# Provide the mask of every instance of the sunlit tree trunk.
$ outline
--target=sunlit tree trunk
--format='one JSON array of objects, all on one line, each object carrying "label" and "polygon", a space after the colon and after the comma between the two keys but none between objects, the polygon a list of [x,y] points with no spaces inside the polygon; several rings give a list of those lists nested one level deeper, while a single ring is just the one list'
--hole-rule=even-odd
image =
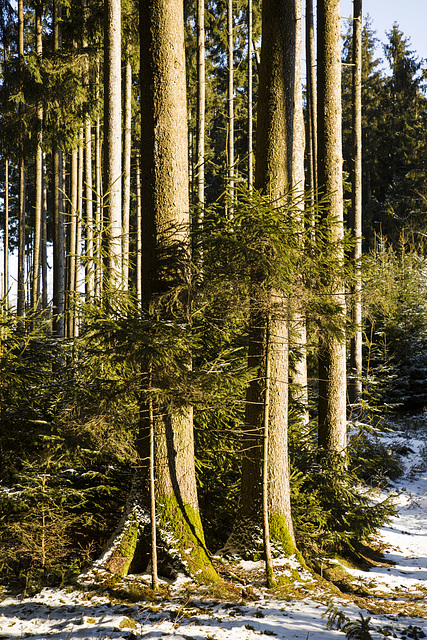
[{"label": "sunlit tree trunk", "polygon": [[9,161],[6,157],[5,162],[5,179],[4,202],[4,230],[3,257],[4,261],[3,263],[4,267],[3,280],[3,295],[6,308],[8,308],[9,300]]},{"label": "sunlit tree trunk", "polygon": [[104,0],[104,164],[103,168],[104,176],[103,185],[104,205],[104,235],[106,251],[106,272],[104,276],[104,290],[115,290],[121,286],[122,278],[121,242],[122,232],[122,203],[121,120],[121,5],[120,0]]},{"label": "sunlit tree trunk", "polygon": [[[54,335],[58,337],[64,337],[64,291],[65,279],[64,260],[65,256],[64,245],[64,226],[62,196],[63,190],[63,160],[62,151],[56,139],[52,153],[53,159],[52,193],[53,209],[53,316],[53,322],[52,326]],[[60,28],[59,24],[61,13],[61,9],[59,5],[59,0],[54,0],[53,11],[53,44],[54,54],[58,53],[60,46]]]},{"label": "sunlit tree trunk", "polygon": [[[141,84],[141,165],[143,225],[142,281],[143,305],[147,311],[157,295],[175,285],[187,286],[190,253],[188,173],[188,143],[184,43],[183,0],[140,0]],[[194,454],[192,407],[184,403],[179,409],[154,403],[151,413],[149,400],[141,405],[140,431],[138,445],[140,456],[139,466],[123,519],[101,563],[112,571],[126,573],[137,552],[137,539],[151,537],[149,489],[150,427],[154,428],[155,458],[155,489],[157,520],[157,538],[166,554],[172,551],[170,541],[172,535],[175,556],[182,567],[200,582],[218,579],[206,552],[197,499]],[[184,295],[178,321],[189,324],[187,299]],[[169,272],[163,261],[166,254],[171,257],[180,274]],[[159,372],[152,366],[153,386]],[[123,538],[134,541],[132,545],[121,545]],[[147,377],[151,365],[146,362]]]},{"label": "sunlit tree trunk", "polygon": [[43,191],[42,214],[41,263],[42,285],[41,298],[42,296],[42,308],[47,310],[48,302],[48,294],[47,271],[47,214],[46,216],[47,208],[47,192],[46,169],[46,158],[44,153],[43,156]]},{"label": "sunlit tree trunk", "polygon": [[[295,550],[290,502],[290,489],[287,439],[288,419],[288,380],[289,370],[287,298],[282,291],[269,288],[263,281],[264,274],[256,272],[252,273],[252,291],[249,324],[249,347],[248,366],[257,372],[247,389],[240,503],[233,531],[223,550],[245,554],[256,546],[262,524],[263,437],[265,426],[265,398],[268,390],[268,511],[271,537],[281,544],[285,554],[292,554]],[[255,187],[270,197],[276,206],[288,191],[292,178],[293,120],[294,100],[296,7],[294,0],[288,0],[279,3],[275,0],[264,0],[262,10],[262,39],[256,148]],[[266,300],[263,305],[258,298],[259,290],[266,285]],[[266,375],[268,353],[270,372]]]},{"label": "sunlit tree trunk", "polygon": [[[101,151],[101,128],[99,115],[97,115],[95,129],[95,172],[96,194],[95,232],[94,246],[95,258],[95,294],[98,300],[101,296],[102,284],[102,267],[101,252],[102,240],[103,218],[102,213],[103,209],[102,204],[103,200],[102,191]],[[100,93],[99,86],[100,82],[99,73],[99,57],[96,58],[96,103],[99,104],[100,100]]]},{"label": "sunlit tree trunk", "polygon": [[318,186],[317,177],[317,106],[316,73],[315,42],[314,31],[313,8],[313,0],[306,0],[306,74],[307,96],[307,138],[308,176],[308,187],[312,193],[312,201],[314,201],[314,194]]},{"label": "sunlit tree trunk", "polygon": [[142,231],[141,224],[142,220],[141,217],[142,213],[141,198],[141,179],[140,156],[140,151],[138,150],[136,154],[136,258],[135,262],[136,268],[136,289],[137,299],[141,304],[142,300]]},{"label": "sunlit tree trunk", "polygon": [[[301,210],[301,234],[305,231],[303,218],[304,202],[303,198],[305,183],[304,160],[305,135],[303,111],[301,67],[301,25],[302,19],[301,0],[296,0],[296,8],[295,71],[294,128],[293,147],[292,180],[293,193]],[[292,316],[292,339],[295,344],[291,345],[296,349],[298,356],[292,376],[293,390],[293,396],[302,408],[301,421],[306,424],[308,420],[308,399],[306,319],[301,309],[300,302],[297,298],[292,298],[291,310]]]},{"label": "sunlit tree trunk", "polygon": [[228,139],[227,150],[228,160],[227,164],[228,168],[228,185],[227,189],[228,199],[228,211],[231,216],[233,212],[233,207],[235,184],[235,177],[234,138],[234,35],[233,0],[227,0],[227,24],[228,46],[228,92],[227,96],[228,104]]},{"label": "sunlit tree trunk", "polygon": [[206,103],[205,89],[205,0],[197,0],[197,91],[197,120],[196,143],[196,169],[197,191],[196,215],[194,253],[193,258],[198,267],[201,269],[203,260],[201,243],[199,233],[203,226],[203,222],[205,202],[205,101]]},{"label": "sunlit tree trunk", "polygon": [[[18,204],[19,208],[18,213],[18,257],[17,292],[17,312],[18,316],[23,316],[25,312],[25,173],[24,150],[24,124],[23,120],[25,108],[24,103],[20,101],[19,106],[19,119],[20,123],[19,140],[19,191]],[[19,79],[21,91],[23,90],[24,41],[24,19],[23,0],[18,0],[18,46],[19,68]]]},{"label": "sunlit tree trunk", "polygon": [[[87,301],[93,300],[94,290],[94,226],[93,205],[94,197],[93,190],[92,167],[92,126],[90,114],[86,113],[84,117],[85,158],[84,165],[85,201],[85,236],[86,240],[85,253],[85,292]],[[87,0],[83,0],[83,24],[82,47],[84,51],[88,49],[87,23],[89,10]],[[89,53],[85,52],[84,69],[83,75],[86,92],[89,93],[90,89],[90,60]]]},{"label": "sunlit tree trunk", "polygon": [[67,337],[71,338],[76,337],[76,324],[75,307],[77,290],[76,281],[77,242],[78,201],[78,148],[72,150],[71,157],[70,195],[71,207],[69,222],[67,262],[67,280],[68,312],[66,317],[67,321]]},{"label": "sunlit tree trunk", "polygon": [[[341,134],[341,21],[340,0],[319,0],[317,7],[318,54],[317,58],[318,80],[318,166],[319,188],[321,195],[325,197],[327,203],[324,215],[331,221],[329,230],[331,242],[340,241],[343,237],[342,151]],[[320,334],[319,343],[319,383],[318,442],[320,451],[327,454],[345,452],[346,446],[346,350],[345,337],[328,330],[327,325]],[[337,306],[336,319],[341,321],[344,329],[345,321],[345,300],[342,282],[335,273],[325,274],[326,284],[331,292],[331,303]]]},{"label": "sunlit tree trunk", "polygon": [[355,281],[352,290],[352,318],[355,329],[355,333],[351,340],[350,349],[350,363],[351,375],[349,385],[349,404],[356,404],[360,402],[362,395],[362,291],[361,270],[362,248],[362,0],[354,0],[353,7],[353,76],[352,99],[352,161],[351,172],[352,194],[351,227],[355,240],[352,257],[355,277]]},{"label": "sunlit tree trunk", "polygon": [[[43,137],[43,108],[40,102],[37,106],[37,140],[36,155],[35,178],[35,215],[34,230],[33,253],[33,272],[31,302],[33,311],[37,309],[39,303],[40,283],[40,270],[42,223],[43,183],[43,151],[42,147]],[[42,57],[42,1],[38,0],[36,4],[36,10],[35,14],[36,20],[36,53],[40,65]]]},{"label": "sunlit tree trunk", "polygon": [[131,182],[131,151],[132,145],[131,134],[132,112],[132,78],[131,55],[131,48],[128,42],[126,47],[125,66],[124,107],[124,134],[123,157],[123,224],[122,247],[123,288],[123,290],[128,290],[129,280],[129,266],[130,212]]},{"label": "sunlit tree trunk", "polygon": [[248,186],[249,190],[252,190],[253,184],[253,74],[252,69],[253,47],[253,13],[252,0],[248,0],[248,9],[247,7],[248,15],[248,98],[247,96],[248,104]]}]

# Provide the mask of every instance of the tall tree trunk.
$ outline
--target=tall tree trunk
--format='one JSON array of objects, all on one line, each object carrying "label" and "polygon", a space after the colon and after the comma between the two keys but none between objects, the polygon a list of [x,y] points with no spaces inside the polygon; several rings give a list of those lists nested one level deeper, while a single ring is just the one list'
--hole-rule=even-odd
[{"label": "tall tree trunk", "polygon": [[142,301],[142,230],[141,225],[142,221],[141,186],[141,174],[140,159],[141,155],[139,149],[136,154],[136,258],[135,262],[136,266],[136,289],[137,299],[140,304]]},{"label": "tall tree trunk", "polygon": [[[40,281],[41,238],[43,191],[43,152],[42,148],[43,136],[43,108],[40,102],[37,106],[37,145],[36,149],[35,188],[35,211],[33,263],[33,273],[31,303],[33,311],[37,310],[39,303]],[[36,51],[39,62],[41,65],[42,53],[42,0],[36,1]]]},{"label": "tall tree trunk", "polygon": [[193,258],[196,265],[201,269],[203,260],[203,254],[199,232],[202,230],[203,224],[205,201],[205,95],[205,0],[197,0],[197,73],[198,71],[197,86],[198,91],[197,98],[197,121],[196,144],[197,145],[196,158],[197,199],[196,208],[196,215],[194,253]]},{"label": "tall tree trunk", "polygon": [[67,335],[70,339],[76,337],[76,297],[77,293],[76,278],[77,244],[78,199],[78,148],[72,150],[71,157],[71,175],[70,180],[71,208],[69,224],[67,260],[67,274],[68,282],[67,287],[68,303],[67,324]]},{"label": "tall tree trunk", "polygon": [[352,258],[355,277],[355,281],[352,292],[352,318],[355,329],[355,333],[351,340],[350,349],[350,364],[351,374],[349,386],[349,404],[359,404],[362,396],[362,291],[361,270],[362,248],[362,0],[354,0],[353,7],[353,76],[352,99],[352,161],[351,172],[352,194],[351,227],[355,240]]},{"label": "tall tree trunk", "polygon": [[[304,127],[301,70],[301,25],[302,19],[301,0],[296,0],[296,26],[295,49],[295,86],[293,156],[292,167],[292,181],[293,193],[301,210],[301,233],[305,232],[303,219],[304,199],[303,200],[305,182],[304,167],[304,142],[305,138]],[[299,300],[292,298],[292,329],[291,334],[299,357],[296,362],[292,377],[293,389],[293,398],[298,402],[302,409],[301,416],[303,424],[308,424],[308,397],[306,321],[305,316],[300,307]]]},{"label": "tall tree trunk", "polygon": [[[156,295],[176,284],[186,287],[190,257],[187,126],[183,0],[140,0],[141,83],[141,157],[143,226],[142,283],[144,307],[148,310]],[[165,557],[171,552],[170,541],[172,534],[176,562],[199,581],[218,580],[206,551],[198,506],[195,475],[192,406],[183,404],[179,410],[170,406],[160,406],[156,403],[153,416],[155,441],[156,504],[158,531],[158,543]],[[101,561],[109,570],[126,574],[133,558],[137,563],[138,554],[137,539],[150,539],[149,467],[150,415],[148,402],[142,404],[139,441],[140,455],[139,467],[123,518],[108,550]],[[189,311],[184,294],[179,322],[189,324]],[[172,258],[175,266],[172,274],[165,273],[165,253]],[[159,372],[153,367],[153,385]]]},{"label": "tall tree trunk", "polygon": [[227,151],[228,181],[227,191],[228,197],[228,210],[230,216],[233,212],[235,180],[234,135],[234,37],[233,0],[227,0],[227,24],[228,46],[228,137]]},{"label": "tall tree trunk", "polygon": [[[103,220],[102,201],[103,203],[102,184],[101,157],[101,128],[99,115],[97,115],[95,129],[95,170],[96,192],[95,234],[94,243],[95,262],[94,266],[95,270],[95,297],[100,300],[102,288],[102,264],[101,255]],[[97,55],[96,64],[96,102],[99,106],[100,98],[100,92],[99,88],[100,80],[99,58]]]},{"label": "tall tree trunk", "polygon": [[[52,153],[53,157],[53,178],[52,182],[53,218],[53,332],[56,337],[64,337],[64,286],[65,282],[64,257],[64,225],[62,200],[63,184],[63,162],[62,151],[56,139]],[[53,45],[54,53],[59,52],[61,36],[59,23],[61,12],[61,8],[59,5],[59,0],[54,0],[53,11]]]},{"label": "tall tree trunk", "polygon": [[[19,196],[18,225],[18,257],[17,292],[17,316],[23,316],[25,312],[25,173],[24,150],[24,122],[23,122],[25,107],[23,102],[19,102],[19,119],[20,123],[19,142]],[[19,79],[21,92],[23,89],[24,42],[24,21],[23,0],[18,0],[18,46],[19,68]]]},{"label": "tall tree trunk", "polygon": [[42,228],[41,251],[41,261],[42,283],[42,308],[45,310],[48,306],[48,293],[47,270],[47,214],[46,216],[47,208],[47,191],[46,168],[46,158],[44,153],[43,156],[43,192],[42,215]]},{"label": "tall tree trunk", "polygon": [[316,79],[315,41],[314,32],[313,5],[313,0],[306,0],[306,55],[307,111],[308,165],[308,186],[312,193],[312,201],[314,201],[314,195],[318,187],[317,172],[317,102]]},{"label": "tall tree trunk", "polygon": [[[271,537],[281,544],[285,554],[292,554],[295,550],[290,503],[290,489],[287,439],[288,383],[288,328],[287,299],[282,291],[267,288],[265,304],[260,304],[257,293],[264,285],[263,274],[253,272],[251,304],[249,323],[249,351],[248,366],[257,372],[248,389],[246,399],[240,503],[233,531],[223,550],[245,554],[256,548],[256,540],[260,537],[262,505],[262,465],[264,414],[266,379],[266,352],[270,357],[268,475],[268,506]],[[255,188],[272,197],[273,207],[283,198],[289,189],[292,177],[292,166],[296,15],[294,0],[288,0],[279,3],[275,0],[264,0],[262,10],[262,37],[256,153]]]},{"label": "tall tree trunk", "polygon": [[6,157],[5,162],[5,180],[4,203],[4,231],[3,256],[4,260],[3,287],[3,292],[5,307],[8,308],[9,304],[9,161]]},{"label": "tall tree trunk", "polygon": [[[326,198],[327,206],[324,214],[331,222],[329,230],[331,241],[340,241],[343,237],[342,151],[341,134],[341,21],[340,0],[319,0],[317,10],[318,54],[317,58],[318,80],[318,172],[320,194]],[[330,331],[325,327],[319,338],[319,410],[318,445],[321,453],[344,453],[346,448],[346,350],[345,337],[337,336],[336,332]],[[343,285],[335,273],[325,275],[327,286],[332,293],[331,303],[338,306],[337,318],[345,327],[345,301]]]},{"label": "tall tree trunk", "polygon": [[253,186],[253,71],[252,67],[253,49],[253,9],[252,0],[248,0],[248,69],[248,138],[248,187],[251,192]]},{"label": "tall tree trunk", "polygon": [[[89,113],[84,116],[85,158],[84,171],[85,193],[85,236],[86,240],[85,255],[85,287],[86,299],[88,302],[93,300],[94,292],[94,228],[93,205],[94,198],[93,193],[92,166],[92,125]],[[87,0],[83,0],[83,25],[82,46],[83,50],[87,50],[88,45],[87,28],[88,12],[89,12]],[[86,92],[89,93],[90,89],[90,58],[87,51],[85,55],[83,76]]]},{"label": "tall tree trunk", "polygon": [[132,112],[132,78],[131,55],[131,46],[127,42],[126,51],[125,85],[124,92],[124,128],[123,163],[123,225],[122,248],[123,290],[128,290],[129,282],[129,263],[130,259],[129,252],[130,216],[131,176],[131,151],[132,145],[131,134]]},{"label": "tall tree trunk", "polygon": [[121,150],[121,5],[120,0],[104,0],[104,171],[104,184],[103,184],[106,258],[106,280],[104,290],[114,291],[120,287],[122,280],[121,240],[122,234],[122,194],[121,183],[122,173]]}]

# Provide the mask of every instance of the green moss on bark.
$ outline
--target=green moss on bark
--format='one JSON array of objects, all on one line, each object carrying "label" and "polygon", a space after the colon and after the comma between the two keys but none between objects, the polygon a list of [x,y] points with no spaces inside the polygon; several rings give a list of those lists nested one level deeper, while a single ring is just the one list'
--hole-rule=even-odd
[{"label": "green moss on bark", "polygon": [[106,564],[106,568],[113,573],[123,576],[127,575],[131,563],[134,556],[138,538],[138,533],[139,527],[137,517],[135,513],[133,513],[130,520],[127,525],[122,538],[118,546],[113,551]]},{"label": "green moss on bark", "polygon": [[180,560],[187,570],[191,577],[199,583],[205,583],[220,582],[221,580],[214,568],[208,554],[205,544],[204,536],[199,512],[188,505],[180,506],[174,496],[161,498],[157,505],[157,513],[160,524],[160,528],[171,534],[177,547],[174,551],[178,554]]},{"label": "green moss on bark", "polygon": [[289,532],[285,516],[282,514],[276,514],[269,517],[270,534],[271,540],[279,542],[283,549],[284,554],[287,556],[293,555],[296,551],[295,544]]}]

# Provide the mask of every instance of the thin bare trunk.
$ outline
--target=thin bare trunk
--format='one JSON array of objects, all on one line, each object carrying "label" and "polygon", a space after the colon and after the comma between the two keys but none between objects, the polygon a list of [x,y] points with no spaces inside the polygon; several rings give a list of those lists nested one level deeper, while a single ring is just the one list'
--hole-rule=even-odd
[{"label": "thin bare trunk", "polygon": [[197,62],[198,78],[197,87],[198,91],[197,100],[197,122],[196,143],[197,147],[196,156],[197,202],[195,232],[196,230],[195,238],[193,259],[198,267],[202,270],[203,256],[203,252],[199,234],[203,226],[205,199],[205,105],[206,101],[205,72],[205,0],[197,0]]},{"label": "thin bare trunk", "polygon": [[313,6],[313,0],[306,0],[306,64],[307,86],[307,104],[308,156],[309,160],[308,169],[308,186],[314,196],[318,186],[317,173],[317,101],[316,78],[315,42],[314,29]]},{"label": "thin bare trunk", "polygon": [[[95,140],[95,169],[96,191],[95,235],[95,245],[94,249],[95,253],[95,295],[98,300],[101,296],[102,284],[102,262],[101,258],[102,230],[103,226],[102,221],[102,183],[101,160],[101,131],[100,118],[98,114],[96,119]],[[99,59],[97,56],[96,63],[96,101],[99,105],[100,97],[99,85],[100,81]]]},{"label": "thin bare trunk", "polygon": [[104,218],[106,225],[104,229],[106,252],[106,280],[104,289],[116,290],[120,287],[122,280],[121,240],[122,234],[122,190],[121,186],[122,174],[121,149],[121,7],[120,0],[105,0],[104,7],[104,151],[104,184],[103,188],[104,200]]},{"label": "thin bare trunk", "polygon": [[46,169],[46,161],[45,154],[43,154],[43,194],[42,217],[42,228],[41,251],[41,260],[42,282],[42,308],[47,310],[48,302],[48,294],[47,271],[47,218],[46,214],[47,210],[47,192]]},{"label": "thin bare trunk", "polygon": [[[17,316],[23,316],[25,312],[25,174],[24,151],[24,124],[23,119],[25,108],[23,102],[19,102],[19,109],[20,130],[19,135],[19,200],[18,223],[18,263],[17,286]],[[18,45],[19,67],[19,79],[21,91],[23,90],[24,38],[24,21],[23,0],[18,0]]]},{"label": "thin bare trunk", "polygon": [[142,301],[142,240],[141,217],[142,212],[141,207],[141,179],[140,156],[140,152],[138,149],[136,156],[136,287],[137,299],[140,304]]},{"label": "thin bare trunk", "polygon": [[228,54],[228,143],[227,147],[228,155],[228,187],[227,191],[228,195],[228,209],[229,215],[233,215],[233,207],[235,182],[235,178],[234,138],[234,37],[233,14],[233,0],[228,0],[227,11]]},{"label": "thin bare trunk", "polygon": [[126,61],[125,78],[124,101],[124,139],[123,162],[123,220],[122,253],[123,289],[128,291],[129,283],[129,263],[130,259],[129,252],[130,216],[131,178],[131,154],[132,142],[131,138],[132,110],[132,78],[131,55],[131,48],[129,42],[126,47]]},{"label": "thin bare trunk", "polygon": [[266,325],[265,360],[266,363],[265,370],[265,386],[264,409],[264,427],[263,450],[263,471],[262,475],[263,493],[263,527],[264,543],[265,563],[267,586],[269,588],[274,588],[276,584],[273,567],[272,558],[269,521],[269,502],[268,498],[269,490],[269,473],[268,469],[269,465],[269,423],[270,401],[270,378],[271,374],[270,351],[270,319],[268,314]]},{"label": "thin bare trunk", "polygon": [[9,161],[6,157],[5,162],[5,180],[4,203],[4,235],[3,254],[4,262],[3,285],[3,292],[5,307],[8,308],[9,302]]},{"label": "thin bare trunk", "polygon": [[[37,107],[37,140],[35,178],[36,182],[35,187],[35,218],[34,231],[33,254],[33,272],[31,302],[33,311],[36,310],[39,304],[40,280],[41,235],[42,219],[43,185],[43,152],[42,148],[43,136],[43,108],[40,102]],[[39,62],[41,65],[42,53],[42,2],[39,0],[36,4],[36,51]]]},{"label": "thin bare trunk", "polygon": [[72,338],[76,337],[76,319],[75,315],[77,290],[76,281],[77,238],[78,200],[78,149],[73,149],[71,157],[71,183],[70,187],[71,199],[71,207],[68,239],[69,237],[67,261],[68,263],[67,269],[68,283],[67,289],[68,295],[67,336]]},{"label": "thin bare trunk", "polygon": [[362,248],[362,0],[354,0],[353,31],[353,60],[352,139],[352,166],[351,171],[352,193],[351,227],[355,240],[352,257],[355,279],[352,291],[353,295],[352,318],[355,328],[355,333],[351,340],[350,351],[350,363],[351,375],[349,387],[349,400],[351,405],[360,403],[362,395],[362,285],[361,270]]},{"label": "thin bare trunk", "polygon": [[[159,587],[157,557],[157,534],[156,511],[155,471],[155,425],[153,403],[151,395],[148,401],[149,405],[149,417],[150,439],[150,466],[149,473],[150,495],[151,547],[151,563],[152,587],[155,591]],[[149,368],[149,386],[148,391],[151,392],[152,382],[151,362]]]},{"label": "thin bare trunk", "polygon": [[[53,333],[58,337],[64,337],[64,287],[65,281],[64,276],[65,272],[64,267],[64,226],[62,197],[63,189],[63,156],[57,140],[55,139],[53,153],[53,180],[52,180],[53,220]],[[54,44],[53,42],[54,53],[59,52],[61,36],[59,23],[61,14],[61,8],[59,5],[59,0],[55,0],[53,10],[53,32]]]},{"label": "thin bare trunk", "polygon": [[[304,222],[303,218],[305,177],[304,172],[304,144],[305,138],[304,127],[301,70],[301,23],[302,19],[301,0],[296,0],[296,27],[295,50],[295,88],[294,111],[294,132],[292,174],[292,183],[293,193],[301,212],[301,233],[303,233]],[[292,322],[292,336],[298,357],[292,377],[293,389],[293,397],[302,408],[301,417],[304,424],[308,423],[308,392],[307,367],[306,321],[300,305],[299,299],[293,297],[291,306]]]},{"label": "thin bare trunk", "polygon": [[85,160],[84,171],[85,193],[85,209],[86,213],[85,220],[85,228],[86,242],[85,257],[86,273],[85,277],[86,289],[86,297],[87,301],[93,300],[94,290],[94,229],[93,206],[92,166],[92,135],[91,120],[89,114],[85,118],[85,124],[84,128],[85,136]]},{"label": "thin bare trunk", "polygon": [[253,74],[252,69],[253,47],[253,17],[252,0],[248,0],[248,187],[251,192],[253,185]]},{"label": "thin bare trunk", "polygon": [[[324,215],[332,221],[329,230],[332,242],[340,241],[343,237],[342,147],[341,138],[341,19],[340,0],[320,0],[317,7],[318,43],[318,166],[319,189],[328,202]],[[319,339],[319,416],[318,439],[320,453],[344,453],[346,449],[346,347],[345,338],[325,328]],[[331,303],[339,307],[336,319],[342,322],[343,332],[345,323],[345,301],[343,285],[335,273],[325,274],[326,284],[332,293]]]}]

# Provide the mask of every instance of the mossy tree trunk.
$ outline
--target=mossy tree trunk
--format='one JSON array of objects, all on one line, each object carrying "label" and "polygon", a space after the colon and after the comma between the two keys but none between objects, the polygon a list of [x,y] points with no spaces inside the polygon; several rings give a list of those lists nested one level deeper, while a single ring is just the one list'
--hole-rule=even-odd
[{"label": "mossy tree trunk", "polygon": [[[271,539],[281,545],[285,554],[292,554],[295,550],[291,515],[287,433],[288,393],[288,301],[283,291],[269,287],[266,274],[253,272],[249,328],[249,350],[248,365],[257,372],[248,389],[246,399],[240,504],[232,533],[222,551],[250,555],[258,550],[262,539],[262,485],[263,441],[265,419],[266,353],[270,359],[268,423],[269,427],[268,458],[268,508]],[[279,2],[275,0],[264,0],[262,11],[262,39],[256,148],[255,188],[271,196],[273,206],[277,206],[290,186],[292,177],[293,114],[294,104],[295,42],[296,8],[294,0]]]},{"label": "mossy tree trunk", "polygon": [[[148,310],[158,297],[176,286],[182,288],[175,309],[175,318],[182,326],[189,325],[189,301],[187,296],[190,258],[187,125],[183,4],[182,0],[140,0],[141,72],[141,163],[142,233],[144,240],[142,250],[142,288],[143,306]],[[178,570],[183,570],[200,582],[219,580],[206,549],[198,506],[194,458],[193,419],[192,407],[177,397],[169,404],[153,401],[152,412],[146,391],[142,390],[144,399],[140,411],[139,464],[125,513],[116,535],[101,563],[112,571],[122,574],[147,567],[150,556],[150,426],[154,431],[158,561],[160,574],[172,576]],[[153,385],[159,388],[163,372],[157,370],[153,362]],[[167,322],[173,317],[166,315]]]}]

